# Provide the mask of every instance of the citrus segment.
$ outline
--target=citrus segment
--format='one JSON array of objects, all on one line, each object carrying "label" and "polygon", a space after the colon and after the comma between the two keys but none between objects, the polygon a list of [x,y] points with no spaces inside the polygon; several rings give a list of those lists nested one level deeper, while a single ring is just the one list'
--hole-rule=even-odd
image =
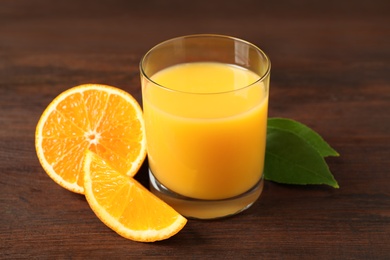
[{"label": "citrus segment", "polygon": [[187,220],[167,204],[155,196],[135,180],[115,170],[100,157],[91,151],[87,151],[85,156],[84,167],[84,178],[85,196],[90,206],[100,220],[113,230],[122,236],[129,239],[142,242],[151,242],[166,239],[174,235],[183,228]]},{"label": "citrus segment", "polygon": [[146,147],[142,111],[138,103],[131,95],[124,91],[114,87],[96,84],[85,84],[67,90],[55,98],[44,111],[37,125],[35,137],[35,143],[37,155],[43,168],[52,179],[63,187],[74,192],[84,193],[82,167],[85,151],[89,149],[97,153],[113,166],[117,170],[133,177],[146,157]]}]

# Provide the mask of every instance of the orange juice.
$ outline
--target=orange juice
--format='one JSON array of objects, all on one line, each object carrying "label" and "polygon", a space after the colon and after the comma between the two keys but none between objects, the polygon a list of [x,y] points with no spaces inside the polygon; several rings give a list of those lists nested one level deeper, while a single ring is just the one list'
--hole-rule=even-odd
[{"label": "orange juice", "polygon": [[190,198],[209,200],[216,200],[234,197],[248,191],[262,179],[264,161],[268,99],[268,90],[257,74],[241,67],[222,63],[208,62],[195,62],[176,65],[164,69],[151,76],[151,81],[143,80],[143,104],[147,138],[149,166],[151,171],[158,181],[171,191]]}]

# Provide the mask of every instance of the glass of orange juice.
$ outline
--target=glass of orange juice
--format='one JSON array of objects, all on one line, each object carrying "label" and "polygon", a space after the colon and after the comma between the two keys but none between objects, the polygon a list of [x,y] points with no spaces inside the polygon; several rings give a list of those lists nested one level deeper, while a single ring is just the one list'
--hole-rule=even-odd
[{"label": "glass of orange juice", "polygon": [[254,45],[243,40],[227,36],[202,34],[175,38],[156,45],[142,59],[140,65],[143,103],[149,167],[150,190],[182,214],[191,218],[210,219],[228,216],[242,211],[252,205],[259,197],[263,188],[263,171],[266,141],[266,132],[270,69],[270,61],[264,52]]}]

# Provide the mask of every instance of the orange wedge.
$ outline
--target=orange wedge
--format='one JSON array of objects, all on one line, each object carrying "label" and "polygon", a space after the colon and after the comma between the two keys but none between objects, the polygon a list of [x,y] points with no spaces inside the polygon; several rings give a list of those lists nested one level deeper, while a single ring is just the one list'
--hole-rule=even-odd
[{"label": "orange wedge", "polygon": [[95,84],[85,84],[70,89],[62,93],[52,101],[42,114],[36,128],[35,143],[37,155],[42,166],[48,175],[57,183],[68,190],[78,193],[84,193],[82,166],[86,149],[92,150],[113,166],[117,170],[131,176],[136,174],[146,156],[146,146],[144,125],[142,111],[136,100],[129,94],[124,91],[114,87]]},{"label": "orange wedge", "polygon": [[135,180],[115,170],[100,157],[91,151],[87,151],[84,163],[84,178],[85,196],[91,208],[102,222],[123,237],[136,241],[143,242],[151,242],[166,239],[174,235],[183,228],[187,220],[167,204],[158,198]]}]

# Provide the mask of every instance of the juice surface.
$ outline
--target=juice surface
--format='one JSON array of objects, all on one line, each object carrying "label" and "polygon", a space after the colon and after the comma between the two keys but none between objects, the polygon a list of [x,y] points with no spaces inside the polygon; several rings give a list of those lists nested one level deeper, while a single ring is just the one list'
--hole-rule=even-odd
[{"label": "juice surface", "polygon": [[[143,102],[147,139],[149,166],[155,177],[170,190],[185,196],[200,199],[223,199],[242,194],[254,186],[262,176],[264,161],[268,99],[268,91],[265,87],[263,82],[258,82],[259,75],[240,67],[219,63],[204,62],[181,64],[160,71],[151,77],[152,81],[143,83]],[[157,82],[160,86],[152,83]]]}]

